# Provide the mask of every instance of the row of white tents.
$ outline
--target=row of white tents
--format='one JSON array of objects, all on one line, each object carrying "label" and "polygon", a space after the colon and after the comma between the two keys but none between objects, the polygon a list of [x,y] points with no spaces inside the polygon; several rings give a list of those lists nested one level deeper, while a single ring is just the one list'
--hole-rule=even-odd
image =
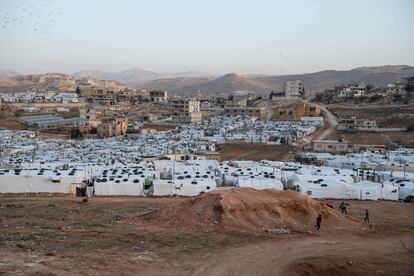
[{"label": "row of white tents", "polygon": [[399,148],[394,150],[380,151],[365,151],[358,153],[351,153],[344,155],[339,155],[328,153],[315,153],[317,152],[303,153],[302,156],[311,157],[319,161],[326,166],[338,168],[349,168],[351,169],[360,166],[369,166],[378,168],[380,170],[386,170],[399,169],[401,170],[414,167],[414,149],[410,148]]},{"label": "row of white tents", "polygon": [[0,169],[0,193],[74,193],[77,188],[84,186],[87,180],[93,182],[94,194],[98,196],[170,196],[174,195],[191,196],[212,191],[221,186],[234,187],[249,187],[257,189],[294,189],[312,198],[355,199],[364,200],[393,200],[406,199],[414,194],[414,174],[405,174],[405,178],[393,175],[388,172],[377,172],[383,181],[379,183],[367,180],[356,171],[348,169],[340,169],[323,166],[319,167],[299,164],[268,161],[255,162],[251,161],[225,161],[221,163],[211,160],[193,160],[186,162],[182,162],[166,160],[146,161],[130,164],[117,163],[112,165],[78,164],[65,165],[60,163],[42,164],[29,164],[20,169]]}]

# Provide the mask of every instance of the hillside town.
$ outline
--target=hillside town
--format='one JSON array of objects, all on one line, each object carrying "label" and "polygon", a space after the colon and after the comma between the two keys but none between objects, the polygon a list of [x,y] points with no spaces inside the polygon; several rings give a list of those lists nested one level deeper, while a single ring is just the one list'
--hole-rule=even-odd
[{"label": "hillside town", "polygon": [[[115,85],[114,81],[92,81],[88,79],[67,78],[56,82],[57,75],[36,78],[39,83],[53,82],[72,86],[68,91],[48,90],[1,93],[2,109],[11,112],[17,121],[14,129],[1,131],[1,165],[4,169],[0,176],[2,192],[50,192],[75,193],[79,190],[87,190],[89,196],[110,195],[146,196],[151,195],[196,195],[224,187],[239,187],[293,189],[312,196],[325,190],[330,198],[345,199],[362,199],[362,189],[366,186],[375,189],[376,199],[381,199],[386,190],[393,194],[384,198],[391,200],[411,200],[414,196],[410,191],[414,184],[414,162],[412,150],[400,144],[354,143],[345,139],[329,140],[326,133],[343,133],[361,135],[365,133],[410,132],[407,127],[380,128],[375,120],[353,117],[348,118],[338,117],[332,122],[327,115],[335,116],[318,101],[319,93],[311,104],[305,97],[305,87],[301,80],[287,80],[281,92],[270,91],[268,98],[247,90],[224,92],[216,95],[176,96],[164,90],[148,90]],[[221,147],[236,143],[242,148],[244,144],[261,144],[269,146],[290,145],[283,160],[269,160],[247,161],[242,159],[225,160],[220,151]],[[411,93],[411,78],[379,88],[362,83],[355,85],[342,85],[329,92],[339,99],[365,98],[381,94],[394,98],[396,94],[406,97]],[[19,178],[33,179],[28,186],[23,184],[10,188],[8,184],[12,175],[17,182]],[[340,190],[355,189],[354,195],[344,194]],[[330,183],[324,184],[321,176],[327,176]],[[345,177],[335,182],[328,177]],[[58,190],[52,191],[48,181]],[[65,183],[61,188],[58,183]]]},{"label": "hillside town", "polygon": [[414,57],[413,52],[414,0],[341,1],[260,0],[256,1],[132,1],[1,0],[0,8],[0,275],[76,275],[175,276],[280,275],[285,276],[414,275]]}]

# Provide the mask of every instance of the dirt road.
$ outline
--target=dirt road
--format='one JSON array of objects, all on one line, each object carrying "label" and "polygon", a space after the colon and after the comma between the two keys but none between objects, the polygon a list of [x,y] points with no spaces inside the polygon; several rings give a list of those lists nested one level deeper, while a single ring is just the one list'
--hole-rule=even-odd
[{"label": "dirt road", "polygon": [[318,136],[315,140],[323,140],[327,138],[331,133],[335,132],[338,122],[336,117],[326,106],[322,105],[320,105],[321,109],[323,112],[328,123],[328,128]]},{"label": "dirt road", "polygon": [[[319,130],[295,143],[293,144],[303,146],[309,145],[313,140],[323,140],[331,136],[332,136],[332,134],[336,132],[336,127],[338,123],[336,116],[324,105],[320,104],[319,105],[323,113],[326,121],[324,122],[327,124],[323,130]],[[306,101],[304,102],[308,104],[311,106],[316,106],[316,104]]]},{"label": "dirt road", "polygon": [[[414,262],[414,240],[410,237],[399,237],[399,244],[393,239],[343,239],[333,238],[329,239],[317,237],[283,242],[268,242],[229,249],[220,254],[215,255],[200,264],[195,270],[191,271],[188,275],[285,275],[290,273],[302,275],[311,272],[306,270],[318,269],[332,275],[329,269],[329,263],[337,263],[338,274],[361,274],[365,272],[389,275],[396,275],[401,270],[401,266],[406,267],[407,272],[414,273],[414,269],[408,266]],[[367,262],[360,262],[367,259],[375,259],[383,264],[374,268]]]}]

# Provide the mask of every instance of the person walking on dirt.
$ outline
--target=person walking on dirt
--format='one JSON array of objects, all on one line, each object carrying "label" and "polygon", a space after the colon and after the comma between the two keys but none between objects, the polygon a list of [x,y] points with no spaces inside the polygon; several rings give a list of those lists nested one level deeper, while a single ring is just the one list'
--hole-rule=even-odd
[{"label": "person walking on dirt", "polygon": [[344,213],[347,214],[347,208],[349,205],[349,204],[342,202],[341,203],[339,207],[339,210],[341,210],[341,213],[344,214]]},{"label": "person walking on dirt", "polygon": [[365,209],[364,218],[364,222],[366,223],[370,223],[369,213],[367,209]]},{"label": "person walking on dirt", "polygon": [[320,213],[319,215],[316,219],[316,225],[315,226],[316,230],[319,230],[320,229],[322,218]]}]

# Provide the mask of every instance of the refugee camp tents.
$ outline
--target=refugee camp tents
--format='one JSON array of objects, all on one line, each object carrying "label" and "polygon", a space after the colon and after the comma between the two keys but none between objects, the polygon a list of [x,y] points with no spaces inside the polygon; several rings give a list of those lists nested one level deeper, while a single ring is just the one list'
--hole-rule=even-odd
[{"label": "refugee camp tents", "polygon": [[359,199],[359,190],[353,186],[348,183],[344,182],[331,178],[321,178],[317,179],[313,178],[306,181],[303,179],[294,182],[298,191],[312,198],[321,198],[344,199]]},{"label": "refugee camp tents", "polygon": [[118,195],[123,196],[144,196],[143,191],[144,183],[145,179],[141,179],[137,177],[126,178],[126,176],[123,178],[113,178],[109,179],[105,178],[99,178],[95,180],[94,189],[95,195],[102,196],[114,196]]},{"label": "refugee camp tents", "polygon": [[357,182],[352,185],[359,189],[360,195],[359,199],[362,200],[377,200],[381,199],[390,200],[398,200],[398,190],[397,188],[390,185],[378,183],[373,182],[364,180],[366,181]]},{"label": "refugee camp tents", "polygon": [[81,184],[85,178],[84,172],[80,171],[69,171],[32,169],[28,170],[14,169],[0,170],[0,193],[74,193],[76,185]]},{"label": "refugee camp tents", "polygon": [[253,177],[238,177],[237,180],[237,186],[242,187],[248,187],[256,189],[268,189],[270,188],[279,190],[283,190],[283,184],[280,179],[272,178],[257,177],[251,176]]},{"label": "refugee camp tents", "polygon": [[401,200],[406,200],[413,201],[414,199],[414,181],[406,179],[392,179],[392,181],[386,182],[397,188],[398,188],[398,199]]},{"label": "refugee camp tents", "polygon": [[153,181],[153,196],[169,196],[173,195],[190,196],[195,196],[204,193],[209,192],[216,189],[216,182],[211,179],[198,178],[200,179],[187,179],[165,180],[157,179]]}]

